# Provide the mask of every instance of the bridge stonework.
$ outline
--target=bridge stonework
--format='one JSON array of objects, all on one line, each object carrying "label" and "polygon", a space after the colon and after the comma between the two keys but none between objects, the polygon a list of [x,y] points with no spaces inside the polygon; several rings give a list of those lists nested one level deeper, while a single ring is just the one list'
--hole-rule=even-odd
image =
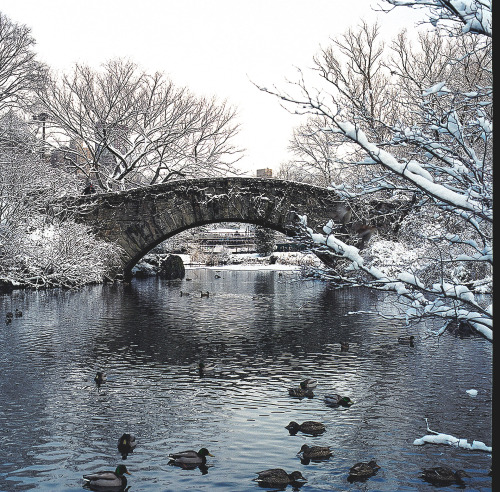
[{"label": "bridge stonework", "polygon": [[73,211],[75,220],[89,225],[98,237],[121,246],[121,265],[109,276],[130,278],[132,268],[144,255],[161,242],[187,229],[217,222],[233,222],[250,223],[276,230],[292,237],[297,231],[298,215],[307,215],[309,226],[318,231],[330,218],[341,226],[350,216],[344,202],[334,191],[301,183],[269,178],[252,178],[232,177],[180,180],[154,186],[113,193],[97,194],[64,199],[64,205]]}]

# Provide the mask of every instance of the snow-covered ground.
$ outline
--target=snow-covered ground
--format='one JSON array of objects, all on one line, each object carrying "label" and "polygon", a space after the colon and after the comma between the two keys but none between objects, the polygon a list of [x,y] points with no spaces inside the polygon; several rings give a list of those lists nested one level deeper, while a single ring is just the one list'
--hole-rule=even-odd
[{"label": "snow-covered ground", "polygon": [[[217,270],[263,270],[286,271],[295,271],[299,270],[303,267],[319,267],[322,263],[313,253],[287,252],[275,252],[271,255],[276,258],[275,262],[271,264],[271,256],[260,256],[259,254],[253,253],[234,255],[231,259],[231,263],[224,265],[219,265],[209,266],[203,263],[198,263],[192,262],[190,255],[182,254],[175,255],[181,257],[186,270],[198,268],[203,268]],[[149,275],[156,275],[156,270],[152,265],[143,261],[134,267],[133,272],[134,274],[140,271],[144,274]]]},{"label": "snow-covered ground", "polygon": [[[204,268],[234,270],[250,270],[254,269],[261,270],[299,270],[304,266],[317,267],[321,265],[321,261],[312,253],[307,254],[298,252],[275,252],[270,256],[262,256],[256,253],[241,254],[233,255],[232,263],[225,265],[207,266],[203,264],[192,264],[189,255],[180,255],[185,265],[186,269],[203,267]],[[271,264],[271,256],[277,259]]]}]

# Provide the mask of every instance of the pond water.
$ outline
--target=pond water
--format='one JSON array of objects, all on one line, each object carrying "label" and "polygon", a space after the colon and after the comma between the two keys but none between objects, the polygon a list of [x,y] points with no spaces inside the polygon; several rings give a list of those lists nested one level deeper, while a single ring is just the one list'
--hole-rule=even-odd
[{"label": "pond water", "polygon": [[[324,281],[300,279],[298,271],[187,270],[188,280],[134,279],[131,284],[96,285],[75,293],[64,291],[16,292],[0,297],[1,313],[19,308],[24,314],[7,325],[0,319],[0,431],[0,491],[37,490],[54,492],[84,490],[82,475],[102,469],[114,470],[121,462],[130,470],[129,491],[264,491],[254,479],[257,472],[270,468],[300,471],[307,480],[300,491],[424,491],[436,488],[419,478],[421,468],[444,464],[467,472],[471,477],[464,479],[467,490],[491,491],[491,454],[443,445],[414,446],[412,441],[426,435],[426,417],[432,430],[492,446],[492,345],[481,338],[458,339],[447,333],[437,339],[423,326],[410,332],[416,336],[414,347],[398,345],[397,336],[407,333],[401,322],[373,314],[377,309],[390,314],[394,309],[386,296],[360,289],[337,290]],[[168,465],[169,452],[206,447],[215,457],[208,457],[207,468],[188,470]],[[375,458],[381,469],[365,482],[347,482],[348,471],[354,463]],[[303,464],[297,454],[303,444],[331,446],[334,454],[329,460]],[[285,427],[291,421],[323,421],[327,430],[319,436],[290,435]],[[292,399],[287,390],[307,377],[318,380],[314,398]],[[117,449],[117,441],[125,431],[136,436],[137,448],[124,460]],[[355,401],[350,408],[330,408],[323,402],[323,395],[337,392]],[[201,360],[215,366],[215,372],[201,377],[196,367]],[[105,371],[108,380],[98,388],[93,379],[97,371]],[[340,341],[349,341],[349,351],[340,351]],[[468,396],[468,389],[477,389],[477,397]],[[453,491],[457,484],[440,488]]]}]

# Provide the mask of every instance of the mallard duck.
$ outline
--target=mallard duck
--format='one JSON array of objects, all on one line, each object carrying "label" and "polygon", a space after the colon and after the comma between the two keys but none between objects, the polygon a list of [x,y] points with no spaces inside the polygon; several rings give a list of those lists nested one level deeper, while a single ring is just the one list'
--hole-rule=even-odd
[{"label": "mallard duck", "polygon": [[94,380],[98,386],[99,386],[105,382],[107,378],[106,379],[106,375],[104,372],[98,371],[95,376]]},{"label": "mallard duck", "polygon": [[349,475],[349,479],[362,479],[367,478],[375,474],[380,467],[373,458],[369,463],[361,462],[357,463],[350,468]]},{"label": "mallard duck", "polygon": [[10,311],[6,313],[6,318],[8,319],[12,319],[14,315],[12,311],[11,313]]},{"label": "mallard duck", "polygon": [[190,294],[191,293],[187,292],[180,291],[180,296],[189,296]]},{"label": "mallard duck", "polygon": [[309,378],[310,379],[306,379],[300,383],[300,387],[304,389],[312,389],[316,388],[317,384],[317,382],[315,379]]},{"label": "mallard duck", "polygon": [[213,374],[215,371],[215,366],[205,364],[204,362],[200,362],[198,365],[198,369],[201,377],[202,376],[208,374]]},{"label": "mallard duck", "polygon": [[347,342],[341,342],[340,345],[341,347],[341,351],[348,351],[349,349],[349,343]]},{"label": "mallard duck", "polygon": [[304,459],[323,459],[331,457],[333,454],[329,446],[313,446],[311,447],[306,444],[303,444],[298,454],[302,454]]},{"label": "mallard duck", "polygon": [[415,337],[412,335],[408,336],[399,336],[398,339],[398,343],[404,345],[408,345],[413,346]]},{"label": "mallard duck", "polygon": [[130,434],[126,433],[124,433],[120,438],[118,441],[117,447],[120,453],[126,457],[127,454],[133,452],[137,444],[135,437]]},{"label": "mallard duck", "polygon": [[462,483],[462,478],[470,476],[463,470],[458,470],[455,472],[447,466],[438,467],[423,469],[421,474],[421,478],[431,483],[438,484],[448,484],[455,483],[459,484]]},{"label": "mallard duck", "polygon": [[214,278],[218,279],[222,277],[221,276],[217,274],[216,275],[215,273]]},{"label": "mallard duck", "polygon": [[302,398],[306,397],[309,398],[313,398],[314,396],[313,392],[311,389],[307,389],[300,387],[296,387],[298,388],[290,388],[288,391],[290,396],[295,397]]},{"label": "mallard duck", "polygon": [[294,471],[288,475],[285,470],[278,468],[270,469],[259,472],[257,472],[258,477],[254,479],[264,485],[274,486],[285,485],[299,481],[297,480],[306,481],[306,480],[299,471]]},{"label": "mallard duck", "polygon": [[303,432],[303,433],[315,435],[324,432],[326,429],[323,423],[312,421],[306,421],[299,425],[296,421],[292,421],[284,428],[288,429],[291,435],[295,435],[299,431]]},{"label": "mallard duck", "polygon": [[91,487],[98,487],[99,489],[114,488],[123,488],[127,485],[127,480],[124,474],[130,474],[127,469],[125,465],[121,464],[116,467],[115,472],[111,471],[101,471],[90,474],[84,475],[83,478]]},{"label": "mallard duck", "polygon": [[23,315],[22,311],[20,311],[20,310],[16,308],[15,311],[15,317],[22,317]]},{"label": "mallard duck", "polygon": [[201,448],[198,452],[191,450],[174,453],[168,455],[172,464],[183,465],[204,465],[206,462],[206,456],[214,456],[209,452],[207,448]]},{"label": "mallard duck", "polygon": [[201,295],[202,299],[204,297],[209,297],[209,291],[205,292],[201,292]]},{"label": "mallard duck", "polygon": [[330,395],[325,395],[324,398],[325,403],[329,406],[336,407],[340,406],[347,407],[351,406],[354,402],[348,397],[342,397],[341,395],[337,394],[328,394]]}]

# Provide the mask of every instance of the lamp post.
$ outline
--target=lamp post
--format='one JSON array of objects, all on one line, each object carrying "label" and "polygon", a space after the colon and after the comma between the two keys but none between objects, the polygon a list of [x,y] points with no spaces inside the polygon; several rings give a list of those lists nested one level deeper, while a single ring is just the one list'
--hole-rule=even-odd
[{"label": "lamp post", "polygon": [[49,116],[47,113],[43,112],[37,115],[33,115],[33,120],[42,122],[42,140],[45,145],[45,123],[47,120]]}]

